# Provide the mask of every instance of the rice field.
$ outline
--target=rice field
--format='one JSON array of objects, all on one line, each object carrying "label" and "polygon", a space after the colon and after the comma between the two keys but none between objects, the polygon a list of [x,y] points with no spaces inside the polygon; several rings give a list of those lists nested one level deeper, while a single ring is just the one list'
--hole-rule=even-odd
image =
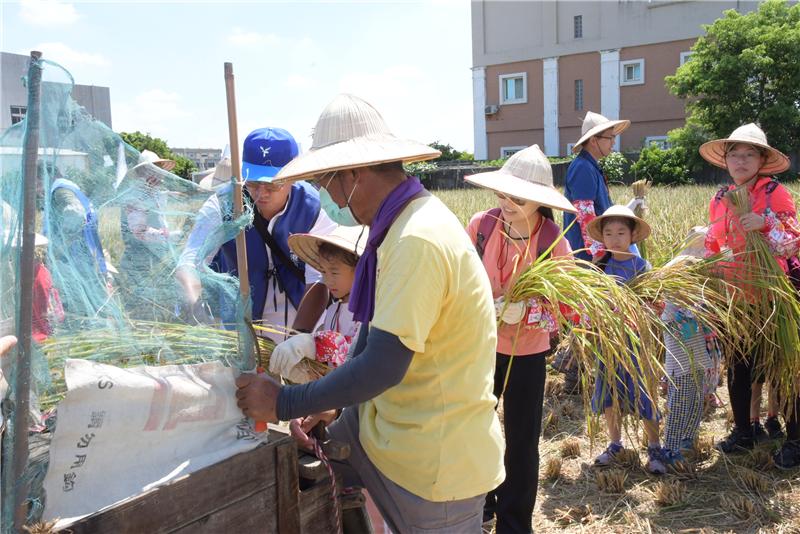
[{"label": "rice field", "polygon": [[[543,414],[543,433],[540,444],[540,482],[533,526],[536,533],[574,532],[599,533],[681,532],[690,533],[734,532],[761,533],[800,533],[800,470],[780,471],[771,466],[770,453],[778,444],[769,442],[759,445],[752,453],[725,457],[714,451],[713,443],[728,433],[730,426],[728,398],[724,384],[717,392],[727,405],[710,412],[704,417],[696,456],[686,469],[657,478],[645,472],[646,452],[641,446],[643,436],[624,435],[625,444],[632,452],[610,469],[596,469],[592,460],[608,442],[601,424],[593,444],[586,432],[586,420],[582,397],[564,394],[562,375],[549,369]],[[653,188],[648,195],[649,212],[647,219],[654,231],[648,242],[649,260],[655,265],[666,263],[692,226],[707,224],[707,205],[719,186],[686,186],[673,188]],[[496,199],[490,191],[467,189],[435,192],[465,225],[474,213],[496,206]],[[612,199],[625,204],[632,196],[630,188],[615,185],[611,191]],[[795,195],[800,194],[800,183],[787,184]]]}]

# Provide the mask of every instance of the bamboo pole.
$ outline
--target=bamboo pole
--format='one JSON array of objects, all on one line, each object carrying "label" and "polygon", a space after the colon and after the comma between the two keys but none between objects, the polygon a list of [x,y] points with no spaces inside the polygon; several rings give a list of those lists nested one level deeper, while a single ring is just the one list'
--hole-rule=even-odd
[{"label": "bamboo pole", "polygon": [[[233,203],[234,217],[237,218],[243,214],[243,198],[240,157],[233,68],[232,63],[225,62],[224,67],[229,135],[229,140],[231,155],[231,169],[234,180],[233,189]],[[241,231],[236,235],[237,268],[240,287],[240,294],[244,309],[244,320],[247,326],[246,332],[239,331],[239,346],[244,364],[242,370],[252,370],[256,364],[255,360],[254,341],[252,337],[252,309],[250,303],[250,291],[245,234]]]},{"label": "bamboo pole", "polygon": [[28,102],[24,143],[23,208],[20,213],[22,220],[22,244],[19,262],[20,297],[17,327],[17,359],[14,376],[13,452],[14,510],[14,529],[21,532],[26,521],[27,513],[28,484],[24,476],[28,462],[29,450],[28,438],[31,367],[33,276],[33,271],[36,215],[35,199],[37,179],[37,163],[39,143],[40,99],[42,68],[40,62],[41,52],[31,51],[28,75]]}]

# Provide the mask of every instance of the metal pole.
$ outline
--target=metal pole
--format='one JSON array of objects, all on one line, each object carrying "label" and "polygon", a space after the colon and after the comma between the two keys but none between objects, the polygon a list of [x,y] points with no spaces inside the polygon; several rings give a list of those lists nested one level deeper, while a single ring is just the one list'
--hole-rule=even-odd
[{"label": "metal pole", "polygon": [[14,393],[13,435],[14,445],[13,479],[16,485],[14,496],[14,523],[16,531],[21,531],[27,517],[28,484],[24,477],[28,461],[29,446],[28,441],[30,386],[31,374],[32,309],[36,212],[35,200],[37,179],[37,165],[39,142],[40,96],[42,69],[40,62],[41,52],[31,51],[28,75],[28,102],[24,143],[23,204],[20,215],[22,219],[22,244],[19,262],[20,297],[17,330],[18,345],[14,379]]}]

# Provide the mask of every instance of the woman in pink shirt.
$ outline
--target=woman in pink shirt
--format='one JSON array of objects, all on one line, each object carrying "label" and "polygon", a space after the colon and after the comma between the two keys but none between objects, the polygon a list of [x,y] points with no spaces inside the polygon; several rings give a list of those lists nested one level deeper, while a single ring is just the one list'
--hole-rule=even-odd
[{"label": "woman in pink shirt", "polygon": [[493,190],[497,196],[499,208],[473,215],[467,230],[483,262],[490,280],[499,320],[494,395],[504,399],[504,427],[506,443],[505,465],[507,474],[504,482],[488,495],[484,511],[484,521],[490,521],[496,515],[496,532],[532,532],[532,516],[537,492],[539,457],[538,444],[540,435],[546,370],[546,357],[551,351],[550,338],[557,330],[557,324],[549,309],[537,301],[506,303],[503,298],[524,271],[555,242],[550,256],[568,256],[571,252],[568,240],[561,238],[561,228],[553,222],[553,209],[576,213],[571,203],[553,187],[552,172],[549,162],[538,146],[534,145],[511,156],[500,170],[466,177],[466,182]]}]

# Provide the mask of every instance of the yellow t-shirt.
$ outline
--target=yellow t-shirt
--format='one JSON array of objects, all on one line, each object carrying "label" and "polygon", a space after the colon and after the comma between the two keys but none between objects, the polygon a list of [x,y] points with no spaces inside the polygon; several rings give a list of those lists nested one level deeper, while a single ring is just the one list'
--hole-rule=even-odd
[{"label": "yellow t-shirt", "polygon": [[375,308],[372,326],[398,336],[404,345],[414,351],[411,364],[402,382],[360,406],[360,441],[370,459],[386,477],[423,499],[439,502],[473,497],[496,487],[504,478],[503,456],[504,446],[492,391],[497,339],[495,314],[490,284],[476,251],[456,217],[435,197],[427,196],[414,200],[398,215],[378,250]]}]

